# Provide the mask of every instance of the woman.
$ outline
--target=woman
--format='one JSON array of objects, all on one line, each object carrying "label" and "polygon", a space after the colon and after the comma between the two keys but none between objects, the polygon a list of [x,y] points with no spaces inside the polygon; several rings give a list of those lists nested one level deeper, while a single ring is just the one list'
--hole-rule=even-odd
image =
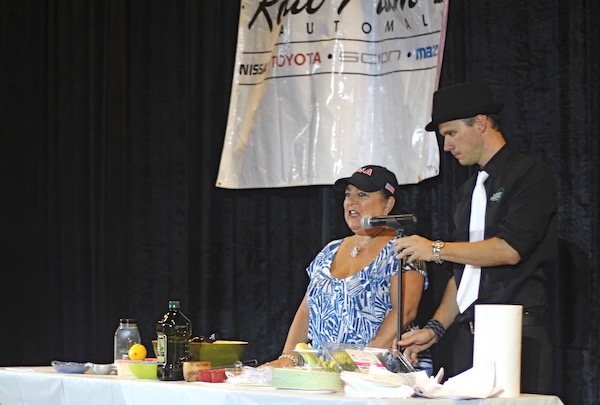
[{"label": "woman", "polygon": [[[298,358],[294,350],[298,343],[311,341],[313,347],[319,348],[323,342],[334,342],[365,345],[388,349],[393,347],[397,333],[397,301],[398,283],[397,274],[401,263],[397,260],[393,242],[396,238],[396,231],[385,227],[377,227],[367,230],[361,226],[360,221],[363,216],[388,216],[396,204],[395,194],[398,187],[396,176],[384,167],[369,165],[360,168],[350,177],[337,180],[333,189],[346,193],[343,204],[345,221],[355,235],[330,242],[315,258],[307,269],[310,280],[306,293],[291,324],[283,351],[279,358],[265,364],[274,367],[291,367],[298,364]],[[402,319],[403,329],[407,328],[416,316],[422,292],[426,285],[426,272],[409,265],[402,272]]]}]

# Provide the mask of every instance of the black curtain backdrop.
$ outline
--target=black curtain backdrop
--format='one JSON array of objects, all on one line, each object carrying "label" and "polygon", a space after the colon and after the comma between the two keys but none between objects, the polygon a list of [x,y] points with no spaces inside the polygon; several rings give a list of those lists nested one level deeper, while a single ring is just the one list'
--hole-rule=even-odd
[{"label": "black curtain backdrop", "polygon": [[[215,187],[227,116],[236,43],[238,1],[0,0],[0,174],[2,181],[0,248],[2,253],[0,365],[48,365],[51,360],[110,362],[114,335],[120,317],[137,317],[144,345],[151,347],[156,322],[167,309],[168,300],[181,299],[183,312],[192,320],[195,335],[219,334],[223,338],[250,341],[245,359],[270,360],[279,354],[290,323],[307,284],[305,267],[327,240],[349,234],[342,217],[341,196],[322,186],[275,189],[229,190]],[[560,272],[550,275],[552,315],[549,323],[555,346],[555,391],[568,404],[600,403],[598,220],[599,107],[600,57],[599,1],[451,0],[441,86],[468,80],[486,80],[506,106],[502,115],[506,137],[516,150],[542,158],[554,168],[559,200]],[[439,177],[401,188],[403,210],[417,214],[419,234],[432,238],[448,239],[451,231],[450,202],[456,189],[474,170],[458,166],[453,157],[443,153]],[[439,300],[449,273],[443,265],[430,268],[432,285],[424,296],[420,317],[427,320]],[[436,368],[444,364],[444,342],[435,349]]]}]

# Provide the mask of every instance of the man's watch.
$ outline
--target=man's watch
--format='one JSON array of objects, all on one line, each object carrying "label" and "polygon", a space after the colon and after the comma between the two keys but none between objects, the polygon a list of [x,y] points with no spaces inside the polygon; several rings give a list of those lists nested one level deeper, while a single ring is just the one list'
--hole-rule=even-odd
[{"label": "man's watch", "polygon": [[438,240],[437,240],[433,242],[432,243],[433,259],[436,264],[442,264],[444,261],[440,256],[441,249],[444,247],[444,241]]}]

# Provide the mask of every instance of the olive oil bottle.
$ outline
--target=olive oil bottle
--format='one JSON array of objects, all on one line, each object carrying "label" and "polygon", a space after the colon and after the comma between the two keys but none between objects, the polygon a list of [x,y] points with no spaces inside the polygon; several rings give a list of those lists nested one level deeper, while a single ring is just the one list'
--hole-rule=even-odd
[{"label": "olive oil bottle", "polygon": [[184,380],[183,369],[183,362],[189,359],[189,342],[192,332],[192,325],[190,321],[180,310],[180,302],[176,300],[169,301],[169,311],[158,321],[157,326],[157,379],[165,381]]}]

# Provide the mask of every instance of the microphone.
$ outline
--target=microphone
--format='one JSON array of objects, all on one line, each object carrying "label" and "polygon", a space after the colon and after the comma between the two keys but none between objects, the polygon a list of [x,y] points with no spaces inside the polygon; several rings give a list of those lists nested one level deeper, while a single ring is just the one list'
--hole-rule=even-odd
[{"label": "microphone", "polygon": [[365,229],[371,229],[378,226],[386,226],[393,229],[398,230],[402,229],[406,223],[416,223],[418,218],[413,214],[400,214],[402,215],[379,216],[374,217],[366,215],[361,218],[360,222],[361,226]]}]

